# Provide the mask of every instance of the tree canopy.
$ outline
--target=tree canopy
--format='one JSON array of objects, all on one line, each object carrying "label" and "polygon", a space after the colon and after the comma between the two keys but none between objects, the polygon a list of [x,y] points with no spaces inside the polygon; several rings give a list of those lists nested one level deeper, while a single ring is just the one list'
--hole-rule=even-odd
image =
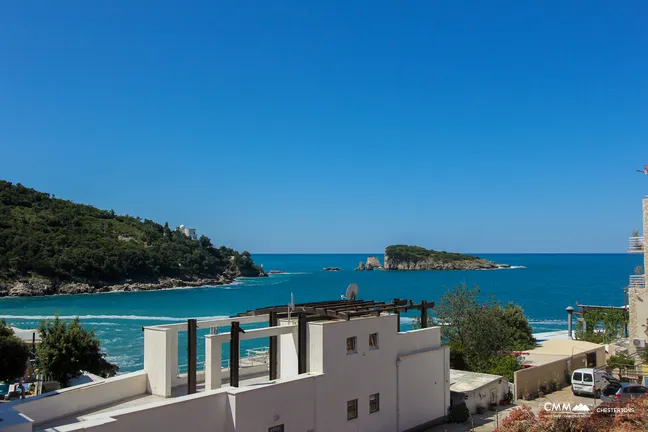
[{"label": "tree canopy", "polygon": [[416,262],[432,258],[433,259],[440,262],[448,262],[466,260],[475,260],[479,257],[463,254],[450,252],[430,250],[419,246],[399,245],[390,245],[385,250],[385,254],[391,258],[400,261],[407,261]]},{"label": "tree canopy", "polygon": [[465,283],[450,288],[436,304],[430,317],[429,325],[441,325],[442,339],[450,348],[450,362],[452,368],[502,375],[512,380],[514,371],[520,368],[519,357],[513,353],[533,348],[535,342],[530,325],[521,307],[512,303],[505,305],[490,298],[482,299],[481,291],[477,286],[469,287]]},{"label": "tree canopy", "polygon": [[627,311],[617,308],[598,308],[596,309],[588,309],[584,310],[582,316],[583,320],[577,323],[575,335],[576,339],[601,344],[607,344],[614,341],[623,335],[625,326],[628,321]]},{"label": "tree canopy", "polygon": [[124,280],[148,280],[163,277],[189,278],[196,277],[213,278],[225,273],[247,276],[257,276],[262,273],[247,253],[240,254],[235,250],[225,247],[215,248],[207,237],[203,236],[199,241],[193,241],[178,230],[171,230],[167,223],[161,225],[150,220],[137,217],[116,215],[114,211],[101,210],[94,207],[54,198],[48,194],[0,180],[0,280],[15,280],[23,277],[35,275],[62,281],[70,280],[88,282],[120,282]]},{"label": "tree canopy", "polygon": [[78,317],[70,322],[62,320],[57,316],[51,321],[42,321],[39,329],[40,341],[37,350],[39,365],[45,373],[50,375],[65,388],[71,378],[78,376],[84,371],[104,376],[117,369],[105,360],[105,356],[101,350],[99,339],[95,336],[94,329],[88,330],[81,325]]},{"label": "tree canopy", "polygon": [[26,369],[27,362],[30,356],[30,352],[28,346],[21,339],[14,335],[13,330],[9,327],[3,318],[0,322],[0,381],[10,382],[22,376]]}]

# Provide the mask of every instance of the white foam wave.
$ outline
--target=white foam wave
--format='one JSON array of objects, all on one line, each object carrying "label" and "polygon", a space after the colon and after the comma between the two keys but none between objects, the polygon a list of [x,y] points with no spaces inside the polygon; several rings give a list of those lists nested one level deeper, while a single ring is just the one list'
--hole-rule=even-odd
[{"label": "white foam wave", "polygon": [[283,273],[279,273],[269,274],[269,277],[274,277],[284,275],[299,275],[312,274],[309,272],[281,272]]},{"label": "white foam wave", "polygon": [[[185,321],[191,318],[194,318],[200,321],[211,320],[216,320],[230,318],[226,316],[188,317],[149,316],[131,315],[60,315],[59,319],[73,319],[77,317],[81,320],[95,319],[124,320],[151,321]],[[54,319],[55,315],[0,315],[0,318],[11,319],[35,320]]]},{"label": "white foam wave", "polygon": [[552,319],[546,320],[531,320],[533,319],[529,320],[529,324],[544,325],[553,325],[562,324],[566,325],[568,324],[567,320],[550,320]]}]

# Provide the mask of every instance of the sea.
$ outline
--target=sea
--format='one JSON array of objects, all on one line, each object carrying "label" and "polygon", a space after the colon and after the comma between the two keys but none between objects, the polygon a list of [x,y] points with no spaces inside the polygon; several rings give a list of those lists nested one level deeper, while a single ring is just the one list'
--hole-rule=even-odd
[{"label": "sea", "polygon": [[[284,272],[264,278],[242,278],[229,285],[209,287],[183,288],[145,292],[125,292],[21,298],[0,298],[0,316],[16,327],[27,329],[37,327],[43,319],[50,319],[57,315],[64,320],[79,317],[84,326],[95,330],[108,360],[118,365],[123,373],[143,368],[143,326],[182,322],[189,318],[210,319],[225,317],[264,306],[287,305],[293,295],[295,303],[341,299],[350,283],[358,283],[360,299],[390,302],[393,298],[433,301],[437,302],[449,287],[460,284],[477,285],[483,293],[505,303],[512,302],[522,306],[535,333],[566,330],[567,320],[566,307],[579,304],[620,306],[624,304],[624,290],[635,267],[642,264],[642,256],[633,254],[478,254],[484,258],[511,265],[508,269],[473,271],[354,271],[358,264],[372,254],[382,259],[381,253],[369,254],[349,254],[253,255],[253,260],[268,270],[280,270]],[[181,333],[179,340],[179,364],[186,364],[186,333]],[[241,351],[267,346],[268,342],[263,340],[242,341]],[[199,337],[199,364],[204,356],[204,338]],[[403,326],[411,325],[414,314],[410,313],[402,318]],[[340,267],[340,272],[325,272],[323,267]],[[230,350],[224,346],[223,354]]]}]

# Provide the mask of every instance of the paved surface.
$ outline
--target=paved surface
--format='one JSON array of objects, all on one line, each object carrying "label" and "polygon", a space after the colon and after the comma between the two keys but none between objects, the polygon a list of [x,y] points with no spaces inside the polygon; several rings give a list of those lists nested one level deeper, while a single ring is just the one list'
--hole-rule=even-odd
[{"label": "paved surface", "polygon": [[503,419],[507,417],[513,408],[524,405],[530,406],[536,414],[541,411],[546,403],[569,403],[573,406],[580,403],[587,405],[599,405],[602,401],[586,396],[576,396],[572,394],[571,387],[567,387],[559,391],[551,393],[547,397],[541,398],[531,401],[518,400],[514,405],[503,407],[499,407],[497,412],[488,411],[482,415],[475,414],[465,424],[448,424],[440,425],[429,429],[425,432],[462,432],[466,431],[485,432],[489,432],[494,431]]}]

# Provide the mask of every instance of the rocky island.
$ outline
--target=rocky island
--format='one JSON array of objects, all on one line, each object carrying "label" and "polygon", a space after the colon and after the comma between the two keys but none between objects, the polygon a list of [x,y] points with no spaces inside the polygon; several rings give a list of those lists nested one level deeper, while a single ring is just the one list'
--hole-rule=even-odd
[{"label": "rocky island", "polygon": [[441,251],[429,250],[419,246],[397,245],[392,245],[385,248],[384,263],[384,270],[476,270],[495,269],[509,267],[507,264],[497,264],[491,261],[474,256],[464,254]]},{"label": "rocky island", "polygon": [[215,248],[209,238],[203,235],[195,241],[179,229],[171,230],[167,224],[162,225],[139,217],[117,215],[113,212],[60,199],[24,186],[0,180],[0,296],[24,296],[89,293],[116,291],[136,291],[183,287],[218,285],[230,283],[239,276],[252,277],[267,276],[263,269],[255,264],[247,251],[241,253],[226,247]]}]

